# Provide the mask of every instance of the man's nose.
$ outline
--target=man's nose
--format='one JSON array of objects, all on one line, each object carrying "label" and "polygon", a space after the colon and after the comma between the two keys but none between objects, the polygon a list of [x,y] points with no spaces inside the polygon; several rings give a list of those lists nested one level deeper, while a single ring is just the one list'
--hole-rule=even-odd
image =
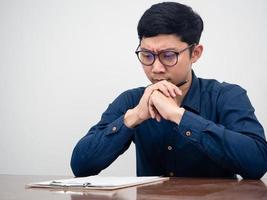
[{"label": "man's nose", "polygon": [[155,61],[152,66],[152,72],[155,73],[161,73],[166,71],[166,70],[165,66],[161,63],[158,57],[157,58],[156,56]]}]

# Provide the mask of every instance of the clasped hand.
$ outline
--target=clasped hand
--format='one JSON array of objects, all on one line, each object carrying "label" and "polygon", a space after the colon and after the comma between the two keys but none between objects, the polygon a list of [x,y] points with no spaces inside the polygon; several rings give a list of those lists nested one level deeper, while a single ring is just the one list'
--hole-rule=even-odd
[{"label": "clasped hand", "polygon": [[147,87],[138,105],[137,104],[138,115],[142,120],[143,121],[150,118],[157,119],[155,120],[160,121],[162,117],[163,118],[167,120],[170,120],[174,122],[179,123],[184,110],[183,108],[180,108],[182,97],[182,90],[180,89],[175,85],[165,80],[162,81],[158,82]]}]

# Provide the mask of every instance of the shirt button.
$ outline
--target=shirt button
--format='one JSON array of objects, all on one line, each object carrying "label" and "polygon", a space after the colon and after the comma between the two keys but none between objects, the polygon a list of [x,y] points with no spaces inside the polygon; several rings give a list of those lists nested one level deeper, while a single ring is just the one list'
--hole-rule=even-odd
[{"label": "shirt button", "polygon": [[114,126],[113,128],[112,126],[112,130],[114,133],[117,129],[118,128]]},{"label": "shirt button", "polygon": [[175,175],[173,174],[175,173],[171,172],[169,173],[170,177],[173,177]]},{"label": "shirt button", "polygon": [[168,150],[172,151],[170,150],[172,150],[172,146],[168,146],[168,148],[167,146]]},{"label": "shirt button", "polygon": [[192,131],[186,131],[185,135],[189,137],[189,135],[190,137],[192,133],[190,132]]}]

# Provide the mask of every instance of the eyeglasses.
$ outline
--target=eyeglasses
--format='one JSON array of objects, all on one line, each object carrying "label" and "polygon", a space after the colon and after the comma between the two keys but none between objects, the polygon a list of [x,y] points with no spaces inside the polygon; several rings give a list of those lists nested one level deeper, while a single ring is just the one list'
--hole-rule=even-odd
[{"label": "eyeglasses", "polygon": [[[171,67],[177,64],[178,60],[178,56],[183,52],[192,47],[196,45],[194,44],[192,44],[190,45],[178,52],[171,50],[165,50],[158,53],[155,53],[148,50],[136,50],[135,52],[139,60],[142,64],[146,66],[151,66],[155,61],[157,56],[159,59],[159,60],[164,66]],[[140,46],[140,45],[136,48],[138,49]]]}]

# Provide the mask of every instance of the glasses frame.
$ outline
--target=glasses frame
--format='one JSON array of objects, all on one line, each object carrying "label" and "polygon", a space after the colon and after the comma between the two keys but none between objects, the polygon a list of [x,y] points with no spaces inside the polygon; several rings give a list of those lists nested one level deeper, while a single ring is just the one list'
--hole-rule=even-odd
[{"label": "glasses frame", "polygon": [[[142,64],[146,66],[149,66],[153,65],[156,60],[156,58],[158,58],[161,64],[167,67],[172,67],[176,65],[178,61],[178,56],[185,51],[196,45],[196,43],[194,43],[190,45],[183,49],[179,51],[169,50],[164,50],[158,53],[155,53],[151,51],[147,50],[138,50],[139,46],[140,48],[140,43],[138,46],[135,52],[136,56],[137,54],[138,59],[141,63]],[[165,52],[171,52],[175,53],[176,57],[176,61],[175,63],[171,65],[167,65],[162,62],[159,55]],[[147,64],[143,63],[139,57],[139,53],[143,53],[141,52],[146,52],[151,53],[152,56],[153,54],[153,62],[152,60],[151,64]]]}]

